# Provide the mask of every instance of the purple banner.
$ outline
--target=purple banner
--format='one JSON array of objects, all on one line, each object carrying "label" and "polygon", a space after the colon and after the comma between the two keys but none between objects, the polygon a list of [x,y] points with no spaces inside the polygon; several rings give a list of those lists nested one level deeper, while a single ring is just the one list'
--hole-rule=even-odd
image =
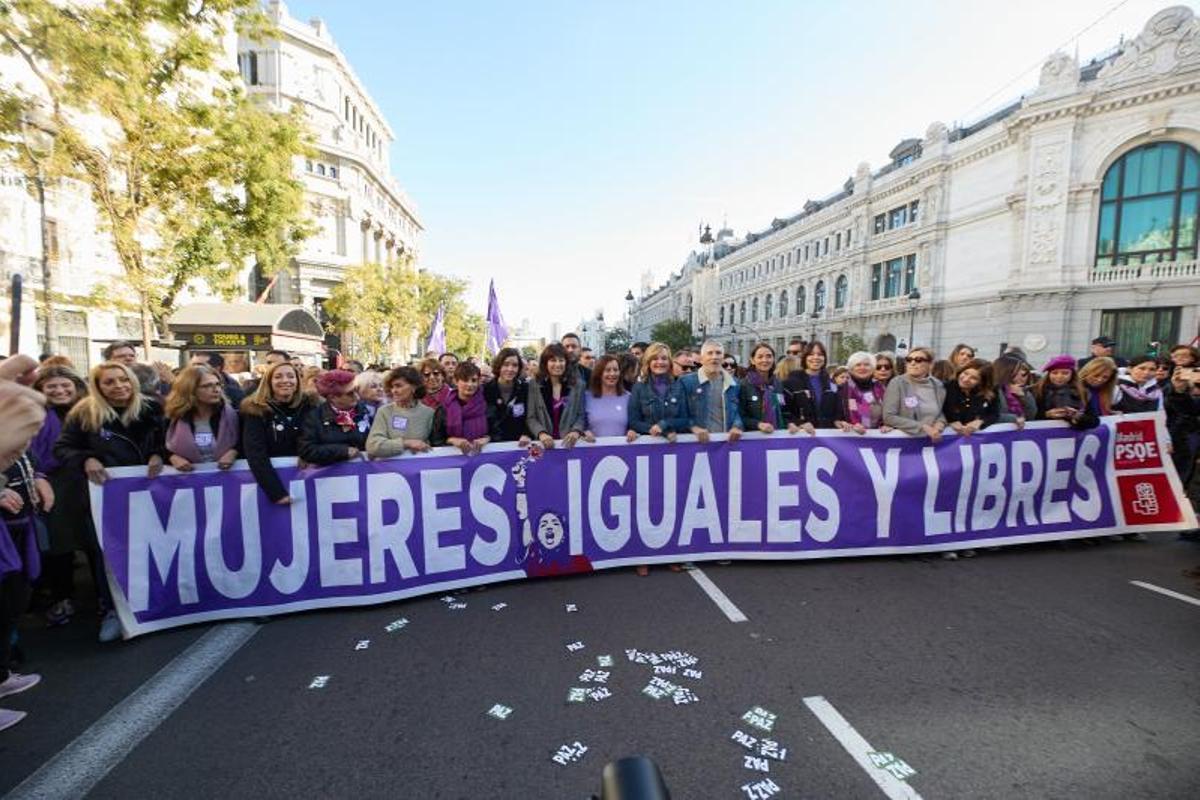
[{"label": "purple banner", "polygon": [[1162,422],[1154,415],[1130,415],[1081,433],[1058,423],[1033,423],[1021,431],[1002,425],[970,437],[946,436],[939,444],[898,434],[749,435],[733,445],[716,436],[711,443],[608,440],[542,452],[495,444],[473,458],[452,451],[302,470],[276,460],[294,501],[290,506],[271,505],[241,461],[229,472],[209,469],[148,479],[141,468],[116,469],[104,487],[92,487],[93,509],[122,623],[128,636],[191,622],[385,601],[472,585],[626,565],[717,559],[795,559],[933,551],[1196,525],[1166,453]]}]

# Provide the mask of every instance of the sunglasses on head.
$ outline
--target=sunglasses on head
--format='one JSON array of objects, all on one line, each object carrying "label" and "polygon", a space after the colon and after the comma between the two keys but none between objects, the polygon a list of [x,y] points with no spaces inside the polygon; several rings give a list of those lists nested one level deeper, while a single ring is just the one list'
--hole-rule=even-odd
[{"label": "sunglasses on head", "polygon": [[921,356],[914,357],[906,357],[905,360],[908,363],[925,363],[930,362],[928,358]]}]

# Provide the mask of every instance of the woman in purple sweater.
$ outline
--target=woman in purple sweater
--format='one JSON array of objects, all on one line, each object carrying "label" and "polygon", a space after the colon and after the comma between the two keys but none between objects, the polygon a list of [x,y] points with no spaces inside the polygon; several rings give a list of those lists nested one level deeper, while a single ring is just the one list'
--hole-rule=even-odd
[{"label": "woman in purple sweater", "polygon": [[609,437],[624,436],[628,428],[628,408],[629,396],[623,385],[619,358],[613,355],[605,355],[599,359],[593,369],[589,389],[585,399],[585,440],[591,442],[598,437]]}]

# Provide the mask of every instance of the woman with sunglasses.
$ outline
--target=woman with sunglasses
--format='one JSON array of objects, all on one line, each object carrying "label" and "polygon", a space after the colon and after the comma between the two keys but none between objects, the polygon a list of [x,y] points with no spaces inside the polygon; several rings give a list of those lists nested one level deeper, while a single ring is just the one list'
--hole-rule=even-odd
[{"label": "woman with sunglasses", "polygon": [[934,359],[932,351],[924,347],[915,347],[910,349],[905,359],[905,373],[896,377],[888,384],[883,401],[884,412],[883,423],[914,436],[929,436],[935,443],[940,441],[942,433],[947,424],[943,410],[946,394],[944,385],[930,374]]},{"label": "woman with sunglasses", "polygon": [[530,440],[527,424],[527,405],[529,382],[526,378],[524,361],[519,351],[511,347],[505,347],[498,352],[492,363],[493,379],[482,388],[486,404],[491,440],[497,442],[517,442],[524,448]]},{"label": "woman with sunglasses", "polygon": [[165,402],[164,413],[169,422],[165,440],[170,465],[181,472],[190,472],[197,463],[216,463],[221,470],[229,469],[237,458],[240,444],[240,428],[237,413],[226,400],[223,391],[223,382],[215,370],[203,365],[195,365],[185,368],[177,377]]},{"label": "woman with sunglasses", "polygon": [[633,387],[629,400],[626,438],[631,443],[641,435],[663,437],[674,443],[677,431],[687,431],[686,415],[680,413],[678,399],[675,395],[671,365],[672,361],[670,348],[662,342],[653,342],[645,347],[641,360],[640,380]]},{"label": "woman with sunglasses", "polygon": [[561,440],[566,447],[570,448],[581,438],[585,429],[584,396],[585,388],[575,383],[580,370],[568,368],[568,355],[562,344],[552,343],[543,348],[539,361],[538,378],[530,382],[527,403],[529,433],[547,448],[552,448],[556,440]]},{"label": "woman with sunglasses", "polygon": [[875,361],[874,376],[875,380],[880,382],[886,387],[895,376],[896,370],[894,357],[888,353],[881,352],[874,355]]},{"label": "woman with sunglasses", "polygon": [[848,378],[838,391],[838,412],[836,424],[841,431],[863,434],[868,430],[878,430],[885,433],[892,429],[883,422],[883,400],[887,386],[875,378],[876,358],[867,352],[855,352],[847,360]]},{"label": "woman with sunglasses", "polygon": [[792,434],[799,430],[795,424],[789,425],[784,412],[786,402],[783,388],[773,374],[776,360],[773,348],[767,342],[760,342],[751,350],[748,369],[739,387],[739,398],[740,412],[746,430],[772,433],[777,429],[787,426]]},{"label": "woman with sunglasses", "polygon": [[447,381],[447,376],[441,363],[436,358],[425,358],[418,367],[424,384],[425,392],[421,402],[433,409],[440,409],[452,390]]},{"label": "woman with sunglasses", "polygon": [[354,384],[355,373],[344,370],[331,370],[321,374],[314,382],[317,392],[323,400],[314,411],[304,418],[299,439],[299,455],[306,462],[317,465],[327,465],[358,458],[364,449],[371,422],[369,408],[359,400]]},{"label": "woman with sunglasses", "polygon": [[290,495],[271,461],[275,457],[297,458],[299,454],[299,438],[303,419],[314,409],[314,401],[300,389],[301,373],[291,362],[283,361],[268,366],[254,393],[243,400],[240,409],[243,448],[248,465],[257,483],[272,503],[285,506],[291,503]]}]

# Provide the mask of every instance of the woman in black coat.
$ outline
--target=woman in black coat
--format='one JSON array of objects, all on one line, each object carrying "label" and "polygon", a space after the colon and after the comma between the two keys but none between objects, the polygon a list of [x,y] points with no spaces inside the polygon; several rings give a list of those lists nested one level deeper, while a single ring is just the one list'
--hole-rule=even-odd
[{"label": "woman in black coat", "polygon": [[790,372],[784,380],[785,412],[789,423],[800,425],[810,423],[818,428],[834,428],[838,414],[838,387],[833,384],[826,370],[828,361],[826,350],[820,342],[814,341],[807,345],[802,355],[803,369]]},{"label": "woman in black coat", "polygon": [[241,404],[242,446],[249,466],[257,482],[272,503],[283,505],[291,504],[291,497],[271,462],[274,457],[297,457],[299,453],[299,440],[302,423],[306,416],[313,412],[314,404],[300,389],[300,376],[295,366],[288,362],[270,365],[254,393]]},{"label": "woman in black coat", "polygon": [[943,406],[943,412],[948,426],[961,435],[968,436],[997,422],[1000,411],[1000,401],[992,382],[992,367],[987,361],[980,359],[971,359],[960,368],[955,379],[945,383],[946,394]]},{"label": "woman in black coat", "polygon": [[315,381],[317,392],[325,400],[303,418],[299,440],[299,456],[306,462],[317,465],[327,465],[358,458],[365,450],[365,443],[371,424],[373,415],[369,407],[360,401],[354,385],[355,373],[343,370],[331,370],[321,374]]},{"label": "woman in black coat", "polygon": [[484,385],[483,390],[486,405],[490,439],[495,442],[518,442],[524,447],[530,440],[527,424],[528,381],[524,376],[524,363],[519,351],[514,348],[507,347],[501,349],[492,362],[493,380]]}]

